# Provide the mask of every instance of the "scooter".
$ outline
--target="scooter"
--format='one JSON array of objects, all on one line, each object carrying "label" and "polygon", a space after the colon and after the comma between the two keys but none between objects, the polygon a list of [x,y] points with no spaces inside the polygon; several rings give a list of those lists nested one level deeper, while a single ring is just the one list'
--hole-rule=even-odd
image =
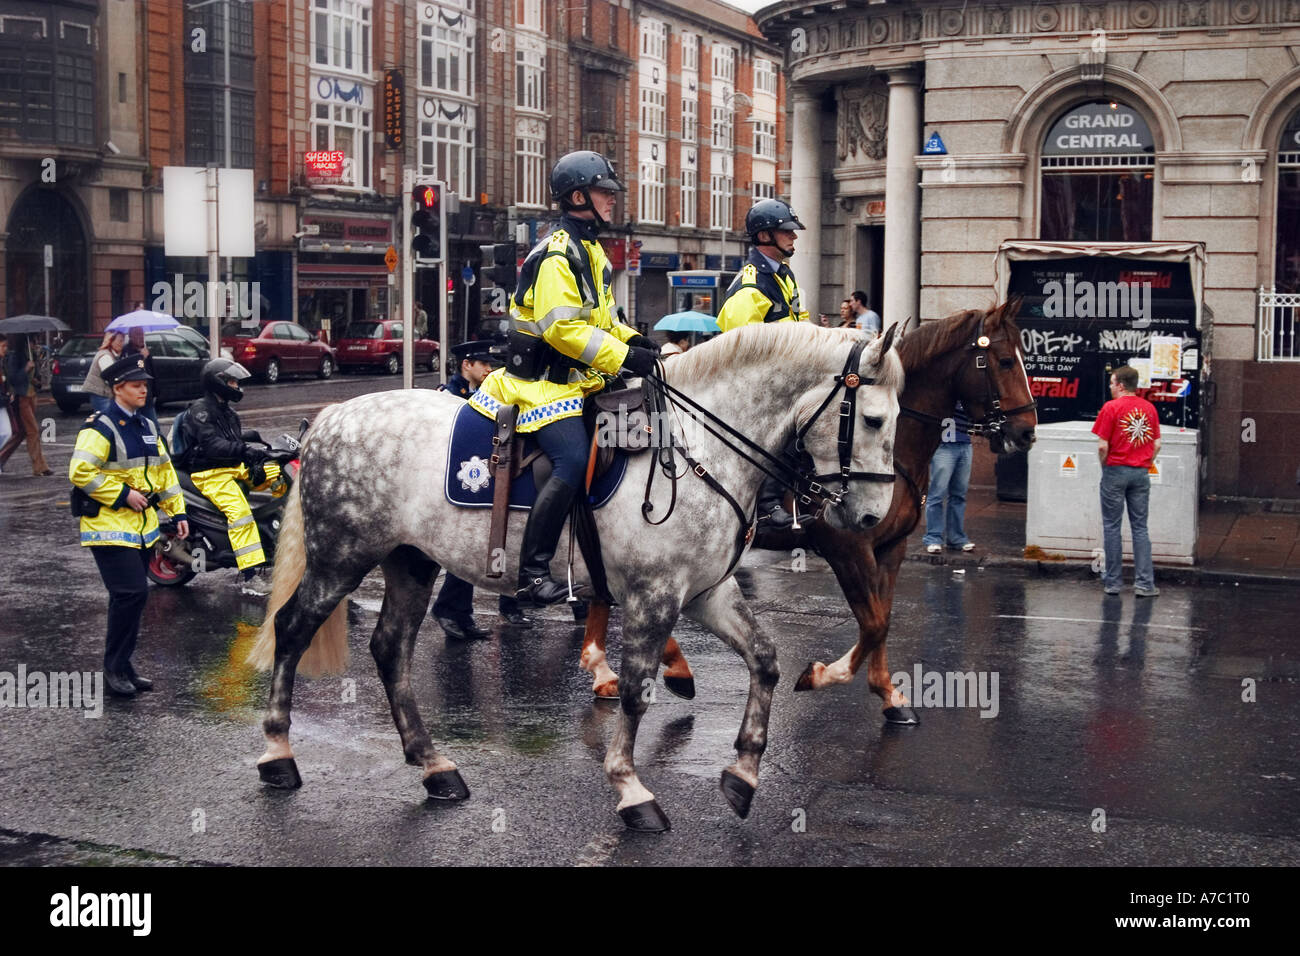
[{"label": "scooter", "polygon": [[[178,469],[177,473],[186,506],[189,534],[184,539],[178,535],[175,522],[168,518],[160,522],[160,537],[154,548],[147,570],[148,578],[161,587],[183,586],[201,572],[237,568],[236,558],[228,535],[226,518],[193,483],[188,473]],[[249,501],[269,567],[273,565],[283,509],[290,489],[298,474],[301,440],[309,425],[309,420],[302,419],[297,439],[287,433],[270,443],[264,442],[256,432],[244,432],[245,441],[268,448],[271,460],[281,466],[280,482],[269,491],[249,493]]]}]

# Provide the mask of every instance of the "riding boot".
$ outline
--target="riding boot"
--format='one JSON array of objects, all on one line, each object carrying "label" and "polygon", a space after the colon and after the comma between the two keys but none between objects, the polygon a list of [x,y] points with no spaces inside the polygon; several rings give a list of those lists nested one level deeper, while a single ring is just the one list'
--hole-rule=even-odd
[{"label": "riding boot", "polygon": [[768,475],[764,480],[759,492],[758,505],[758,519],[770,528],[777,530],[785,530],[793,527],[793,516],[783,508],[783,498],[784,490],[780,482]]},{"label": "riding boot", "polygon": [[551,477],[539,493],[529,514],[522,542],[518,598],[521,603],[544,605],[555,604],[568,598],[568,587],[553,580],[550,573],[550,563],[555,555],[560,535],[577,492],[573,486]]}]

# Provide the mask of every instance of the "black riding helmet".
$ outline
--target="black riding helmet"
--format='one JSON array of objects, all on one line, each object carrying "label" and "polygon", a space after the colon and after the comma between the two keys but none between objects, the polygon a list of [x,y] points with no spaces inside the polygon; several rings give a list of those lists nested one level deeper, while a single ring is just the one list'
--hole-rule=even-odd
[{"label": "black riding helmet", "polygon": [[229,359],[218,358],[210,361],[203,368],[201,380],[204,392],[217,398],[237,403],[242,399],[243,394],[240,382],[251,377],[249,372],[240,364]]},{"label": "black riding helmet", "polygon": [[751,242],[758,243],[758,233],[765,231],[774,231],[784,229],[793,229],[802,230],[806,227],[800,222],[789,204],[781,200],[768,198],[754,204],[746,215],[745,230]]},{"label": "black riding helmet", "polygon": [[[587,149],[568,153],[559,159],[551,173],[550,182],[552,197],[564,211],[591,209],[595,215],[598,226],[603,228],[609,225],[594,209],[589,192],[590,188],[599,188],[618,192],[626,191],[625,187],[617,177],[612,163],[601,154]],[[581,190],[585,200],[585,206],[573,206],[568,197],[575,190]]]}]

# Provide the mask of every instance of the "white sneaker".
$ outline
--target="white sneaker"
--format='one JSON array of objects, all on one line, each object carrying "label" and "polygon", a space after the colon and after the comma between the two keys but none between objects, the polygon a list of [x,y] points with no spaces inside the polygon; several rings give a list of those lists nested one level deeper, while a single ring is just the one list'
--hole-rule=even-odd
[{"label": "white sneaker", "polygon": [[969,552],[974,550],[976,546],[974,542],[969,541],[960,548],[964,552]]},{"label": "white sneaker", "polygon": [[942,546],[937,544],[931,544],[926,546],[927,553],[932,554],[938,554],[942,552]]}]

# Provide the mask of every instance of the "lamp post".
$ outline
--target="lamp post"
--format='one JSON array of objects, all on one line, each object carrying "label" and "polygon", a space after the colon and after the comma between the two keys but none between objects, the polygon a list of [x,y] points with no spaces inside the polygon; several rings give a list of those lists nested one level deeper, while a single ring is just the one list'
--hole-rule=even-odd
[{"label": "lamp post", "polygon": [[[734,137],[729,140],[727,151],[732,158],[730,165],[730,175],[726,177],[725,205],[720,228],[720,253],[719,272],[726,272],[725,248],[729,222],[732,212],[734,181]],[[711,134],[716,139],[719,128],[733,126],[738,104],[752,109],[753,101],[746,93],[730,90],[722,95],[722,103],[727,112],[727,118],[711,125]],[[744,122],[751,124],[755,122],[751,114]]]}]

